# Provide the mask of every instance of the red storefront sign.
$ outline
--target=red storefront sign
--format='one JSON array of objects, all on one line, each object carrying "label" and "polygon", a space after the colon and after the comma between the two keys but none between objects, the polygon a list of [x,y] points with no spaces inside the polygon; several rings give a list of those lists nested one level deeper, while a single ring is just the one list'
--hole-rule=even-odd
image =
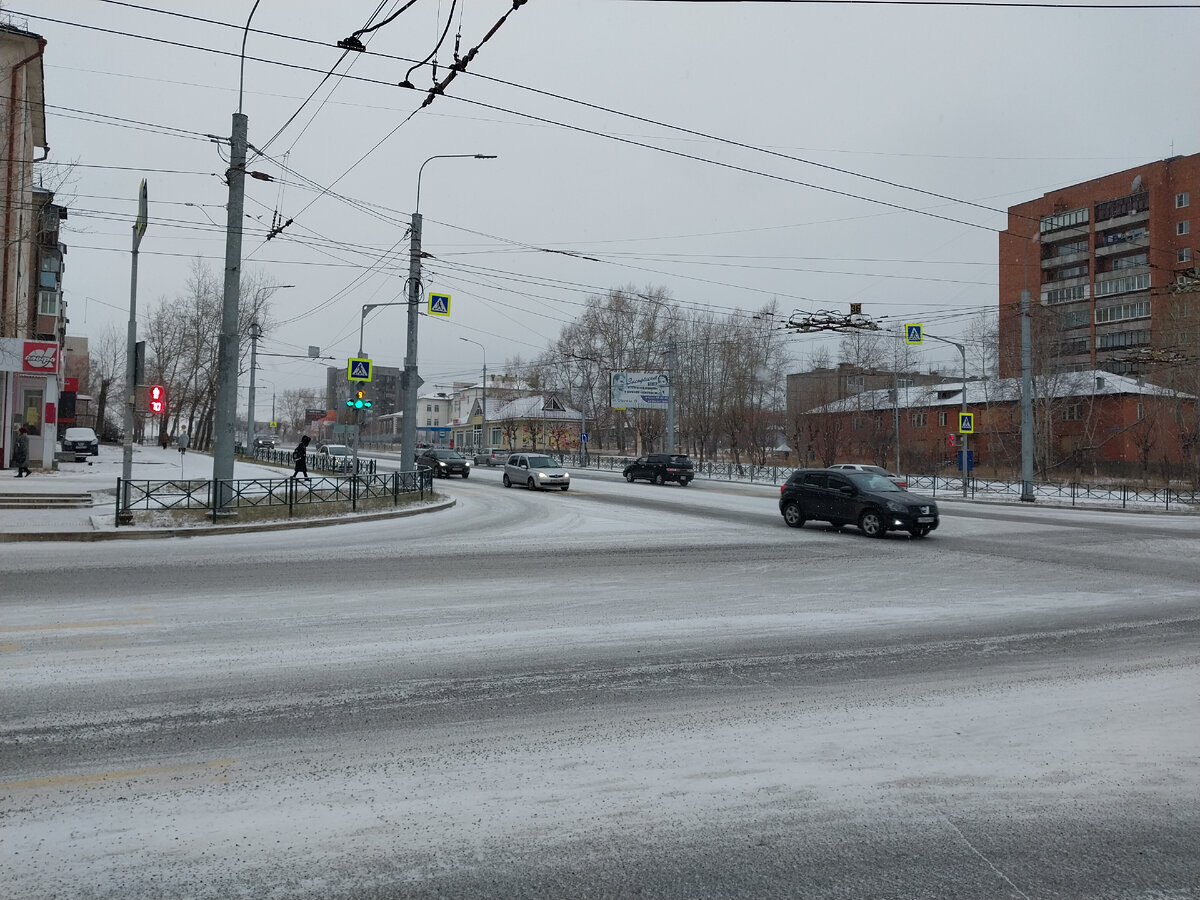
[{"label": "red storefront sign", "polygon": [[22,372],[50,375],[57,372],[59,347],[57,343],[47,342],[24,341],[22,357]]}]

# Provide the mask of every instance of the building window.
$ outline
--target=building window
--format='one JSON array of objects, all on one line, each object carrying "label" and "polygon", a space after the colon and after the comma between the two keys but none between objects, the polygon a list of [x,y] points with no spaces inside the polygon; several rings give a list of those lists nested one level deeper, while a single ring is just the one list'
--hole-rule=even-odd
[{"label": "building window", "polygon": [[1065,421],[1078,421],[1083,419],[1083,404],[1078,402],[1070,403],[1063,409],[1062,418]]},{"label": "building window", "polygon": [[1063,268],[1058,270],[1055,274],[1055,279],[1058,280],[1088,275],[1088,264],[1083,264]]},{"label": "building window", "polygon": [[1133,194],[1096,204],[1096,221],[1102,221],[1106,219],[1120,217],[1148,211],[1149,203],[1149,194],[1146,190],[1137,194]]},{"label": "building window", "polygon": [[39,291],[39,305],[38,307],[39,315],[48,316],[57,316],[59,312],[59,293],[56,291]]},{"label": "building window", "polygon": [[1085,309],[1075,309],[1067,312],[1064,317],[1064,327],[1069,328],[1083,327],[1089,324],[1091,316],[1089,310]]},{"label": "building window", "polygon": [[1089,211],[1087,207],[1042,217],[1040,223],[1040,230],[1043,234],[1049,232],[1089,222]]},{"label": "building window", "polygon": [[948,421],[948,413],[945,411],[939,411],[938,416],[938,427],[942,428],[947,427]]},{"label": "building window", "polygon": [[1044,290],[1043,295],[1043,304],[1056,304],[1087,299],[1089,289],[1088,285],[1084,284],[1070,287]]},{"label": "building window", "polygon": [[1185,220],[1177,223],[1177,235],[1182,236],[1190,233],[1190,221]]},{"label": "building window", "polygon": [[1136,420],[1140,422],[1143,418],[1143,404],[1141,400],[1138,400],[1136,406]]},{"label": "building window", "polygon": [[1177,252],[1177,262],[1189,262],[1191,259],[1191,252],[1190,248],[1180,248]]},{"label": "building window", "polygon": [[1181,192],[1176,195],[1175,202],[1176,208],[1185,208],[1189,206],[1190,197],[1188,192]]},{"label": "building window", "polygon": [[1097,339],[1097,350],[1121,349],[1132,346],[1145,345],[1150,343],[1150,332],[1147,328],[1137,330],[1116,332],[1099,335]]},{"label": "building window", "polygon": [[1057,258],[1072,255],[1079,253],[1086,253],[1088,250],[1088,240],[1085,238],[1054,245],[1051,249],[1052,255]]},{"label": "building window", "polygon": [[910,421],[913,428],[923,428],[927,426],[927,414],[924,412],[912,413]]},{"label": "building window", "polygon": [[438,418],[434,418],[433,422],[433,426],[435,427],[439,427],[440,425],[440,421]]},{"label": "building window", "polygon": [[1150,316],[1150,301],[1146,299],[1096,309],[1096,323],[1101,324],[1138,318],[1145,318]]},{"label": "building window", "polygon": [[1113,270],[1130,269],[1148,265],[1148,253],[1139,253],[1128,256],[1113,259],[1112,266]]},{"label": "building window", "polygon": [[911,378],[904,378],[902,377],[897,379],[897,386],[900,388],[912,388],[914,385],[914,380]]},{"label": "building window", "polygon": [[432,412],[432,404],[427,404],[426,411],[428,412]]},{"label": "building window", "polygon": [[1150,286],[1150,273],[1126,276],[1096,282],[1096,298],[1142,290],[1148,290]]}]

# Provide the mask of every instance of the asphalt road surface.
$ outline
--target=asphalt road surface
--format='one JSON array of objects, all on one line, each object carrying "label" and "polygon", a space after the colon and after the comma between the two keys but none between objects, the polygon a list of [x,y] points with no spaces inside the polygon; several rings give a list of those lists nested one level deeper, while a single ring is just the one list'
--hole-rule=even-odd
[{"label": "asphalt road surface", "polygon": [[70,545],[0,544],[0,673],[4,710],[0,750],[0,896],[19,898],[983,898],[1196,899],[1200,885],[1200,518],[942,502],[942,527],[925,540],[783,525],[773,488],[728,485],[654,486],[583,474],[567,493],[501,488],[499,471],[480,469],[468,480],[436,483],[459,502],[452,510],[405,519],[281,533]]}]

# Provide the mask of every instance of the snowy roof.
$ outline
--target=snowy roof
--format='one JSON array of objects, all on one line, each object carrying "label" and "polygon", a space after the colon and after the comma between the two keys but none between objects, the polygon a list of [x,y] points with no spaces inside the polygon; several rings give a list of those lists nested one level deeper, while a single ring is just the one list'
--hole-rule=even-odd
[{"label": "snowy roof", "polygon": [[581,413],[564,405],[554,396],[535,395],[515,399],[499,407],[494,413],[489,411],[488,417],[489,422],[525,419],[559,419],[580,420]]},{"label": "snowy roof", "polygon": [[[1188,395],[1126,376],[1097,370],[1034,376],[1033,393],[1040,398],[1056,398],[1132,395],[1192,398]],[[890,389],[870,390],[809,410],[816,413],[839,412],[900,408],[961,407],[963,403],[963,381],[900,388],[898,405],[893,399]],[[1020,399],[1020,377],[1003,379],[986,379],[966,382],[966,405],[981,406],[992,403],[1015,402]]]}]

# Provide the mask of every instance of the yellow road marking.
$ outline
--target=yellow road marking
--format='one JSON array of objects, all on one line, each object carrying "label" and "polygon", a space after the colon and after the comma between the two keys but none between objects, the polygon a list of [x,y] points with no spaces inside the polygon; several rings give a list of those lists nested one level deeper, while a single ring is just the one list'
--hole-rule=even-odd
[{"label": "yellow road marking", "polygon": [[130,779],[167,774],[184,774],[195,771],[228,767],[236,761],[232,757],[199,764],[152,767],[90,774],[54,776],[15,782],[0,783],[0,790],[13,790],[45,787],[82,786],[92,786],[109,781]]}]

